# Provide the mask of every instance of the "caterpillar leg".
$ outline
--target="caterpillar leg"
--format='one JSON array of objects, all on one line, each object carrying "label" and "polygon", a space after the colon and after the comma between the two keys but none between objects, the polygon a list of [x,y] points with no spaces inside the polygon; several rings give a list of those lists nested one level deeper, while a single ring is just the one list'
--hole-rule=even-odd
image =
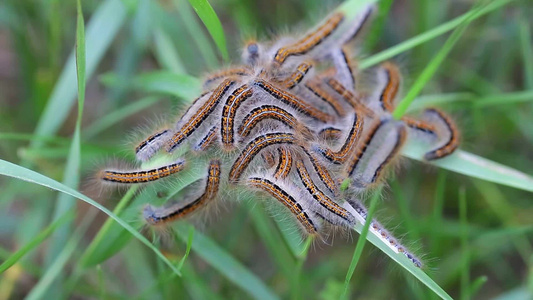
[{"label": "caterpillar leg", "polygon": [[356,189],[363,189],[372,184],[376,183],[383,171],[398,154],[406,139],[407,132],[404,124],[400,121],[395,121],[388,119],[384,119],[374,124],[365,134],[366,135],[360,142],[354,154],[348,161],[346,165],[346,175],[352,179],[353,185]]},{"label": "caterpillar leg", "polygon": [[98,174],[99,179],[103,181],[108,183],[123,184],[135,184],[151,182],[165,178],[173,174],[175,174],[181,171],[185,168],[185,160],[181,159],[174,163],[156,168],[148,170],[127,171],[109,170],[104,170]]},{"label": "caterpillar leg", "polygon": [[207,177],[205,181],[205,189],[201,195],[191,201],[185,202],[181,201],[170,206],[166,207],[155,207],[151,205],[146,205],[143,211],[143,216],[146,222],[150,225],[159,225],[183,218],[198,210],[206,205],[215,198],[218,192],[220,184],[221,164],[219,160],[211,160],[209,164]]},{"label": "caterpillar leg", "polygon": [[148,160],[160,150],[169,139],[172,134],[169,129],[165,129],[160,131],[156,132],[148,137],[139,144],[135,149],[136,158],[139,160],[144,162]]},{"label": "caterpillar leg", "polygon": [[[371,220],[369,230],[373,233],[379,238],[391,249],[396,253],[404,254],[413,264],[419,268],[423,267],[422,261],[412,253],[407,250],[407,248],[400,244],[396,238],[389,232],[379,222],[375,220]],[[354,198],[349,198],[347,201],[350,207],[345,206],[350,209],[355,216],[358,221],[364,224],[366,221],[368,213],[366,207],[358,200]]]}]

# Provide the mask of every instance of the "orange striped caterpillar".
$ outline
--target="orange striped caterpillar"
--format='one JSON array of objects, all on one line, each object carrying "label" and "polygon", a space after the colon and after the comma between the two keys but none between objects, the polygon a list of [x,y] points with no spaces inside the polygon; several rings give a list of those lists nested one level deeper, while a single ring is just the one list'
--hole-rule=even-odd
[{"label": "orange striped caterpillar", "polygon": [[[432,143],[424,157],[428,160],[440,159],[452,154],[459,146],[460,134],[452,119],[440,110],[432,108],[426,110],[420,120],[407,115],[399,120],[392,118],[402,86],[400,69],[391,62],[386,62],[374,69],[375,80],[365,80],[367,75],[359,71],[350,54],[350,42],[358,38],[375,11],[375,5],[364,5],[358,14],[353,15],[340,11],[335,12],[313,30],[299,38],[284,38],[271,42],[248,41],[243,50],[240,65],[214,72],[205,77],[202,93],[183,114],[174,127],[158,131],[141,141],[135,149],[136,159],[150,163],[151,158],[159,152],[172,163],[155,168],[147,168],[135,171],[107,170],[100,172],[98,178],[103,182],[121,185],[145,184],[163,179],[178,180],[186,166],[195,166],[198,161],[209,162],[207,174],[200,182],[204,184],[197,193],[189,193],[184,199],[163,207],[145,206],[144,217],[147,224],[157,226],[186,217],[212,202],[220,192],[228,193],[236,186],[268,196],[273,202],[282,204],[282,208],[299,224],[305,234],[320,236],[327,226],[350,228],[367,220],[366,208],[356,199],[386,178],[385,174],[399,157],[403,145],[409,140],[422,136],[427,136]],[[371,231],[395,252],[403,254],[418,267],[422,262],[409,252],[377,221],[371,220]],[[364,92],[359,86],[361,82],[376,82]],[[342,182],[350,183],[346,189],[340,186]]]}]

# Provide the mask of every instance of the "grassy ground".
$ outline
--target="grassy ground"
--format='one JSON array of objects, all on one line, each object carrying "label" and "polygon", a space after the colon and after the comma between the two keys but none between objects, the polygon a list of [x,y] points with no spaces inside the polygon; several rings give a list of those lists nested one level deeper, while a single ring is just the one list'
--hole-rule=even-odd
[{"label": "grassy ground", "polygon": [[[361,68],[369,67],[390,57],[401,66],[405,77],[404,94],[415,101],[407,108],[414,111],[430,104],[438,104],[454,116],[463,132],[462,154],[433,167],[417,161],[420,151],[416,147],[407,149],[401,167],[376,199],[377,216],[425,260],[427,276],[400,260],[396,262],[372,244],[363,245],[356,232],[347,237],[338,234],[331,245],[302,242],[282,229],[284,222],[270,217],[272,210],[250,202],[222,202],[217,211],[175,226],[174,231],[153,235],[139,229],[139,210],[144,203],[162,201],[153,197],[159,187],[101,195],[90,187],[90,178],[99,164],[113,157],[132,160],[130,134],[155,119],[169,117],[196,94],[201,74],[238,60],[241,42],[254,36],[264,39],[313,24],[342,2],[222,0],[213,2],[215,15],[199,0],[107,0],[82,2],[84,21],[74,1],[7,0],[0,3],[0,175],[0,218],[0,299],[79,298],[200,299],[251,298],[338,299],[343,292],[351,260],[357,261],[348,291],[351,299],[434,299],[450,297],[464,299],[524,299],[533,298],[533,64],[533,6],[531,0],[468,1],[382,0],[380,13],[361,47]],[[474,17],[452,21],[465,14]],[[503,164],[494,165],[480,157]],[[379,244],[369,234],[369,241]]]}]

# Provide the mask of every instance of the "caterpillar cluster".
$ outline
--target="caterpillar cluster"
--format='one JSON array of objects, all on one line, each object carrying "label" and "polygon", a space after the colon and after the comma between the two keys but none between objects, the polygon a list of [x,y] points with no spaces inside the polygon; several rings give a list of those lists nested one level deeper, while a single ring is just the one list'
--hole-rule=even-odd
[{"label": "caterpillar cluster", "polygon": [[[458,147],[459,133],[449,116],[437,109],[427,109],[420,120],[408,117],[396,121],[392,116],[401,82],[400,72],[393,63],[387,62],[374,69],[375,85],[371,93],[362,93],[357,86],[362,76],[348,53],[350,43],[358,37],[376,9],[373,5],[368,5],[354,18],[347,18],[343,12],[334,12],[321,24],[301,38],[285,38],[272,42],[260,43],[253,41],[246,44],[242,56],[242,65],[214,73],[205,79],[203,92],[183,114],[173,128],[166,128],[151,135],[139,144],[135,150],[137,159],[142,162],[150,160],[156,153],[165,152],[170,155],[178,149],[188,149],[182,157],[171,164],[147,170],[126,171],[122,170],[105,170],[98,175],[101,181],[123,185],[146,183],[173,176],[188,168],[188,160],[201,158],[209,162],[200,190],[171,205],[163,207],[146,206],[143,214],[149,225],[158,225],[185,217],[212,202],[223,189],[231,189],[238,186],[261,193],[282,204],[297,221],[305,233],[318,236],[324,223],[349,228],[367,219],[367,210],[357,197],[378,183],[399,154],[407,139],[425,136],[430,140],[433,149],[424,155],[427,160],[439,159],[452,153]],[[402,253],[420,268],[421,262],[404,248],[382,225],[373,220],[370,229],[397,253]],[[341,183],[349,180],[348,189],[341,189]]]}]

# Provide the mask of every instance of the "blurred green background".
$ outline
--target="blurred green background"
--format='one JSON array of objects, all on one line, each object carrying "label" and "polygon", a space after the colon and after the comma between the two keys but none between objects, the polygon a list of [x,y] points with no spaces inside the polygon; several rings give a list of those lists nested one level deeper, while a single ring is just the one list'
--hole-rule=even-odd
[{"label": "blurred green background", "polygon": [[[319,21],[342,1],[230,0],[211,1],[224,30],[229,58],[228,62],[187,0],[122,0],[82,1],[86,38],[87,84],[81,131],[80,170],[66,166],[76,122],[77,81],[73,49],[76,39],[76,2],[55,0],[1,0],[0,5],[0,158],[36,171],[73,187],[80,178],[79,190],[114,211],[137,228],[141,205],[152,200],[156,188],[138,193],[134,190],[101,193],[90,186],[91,176],[105,162],[114,158],[133,161],[132,133],[161,119],[170,119],[194,97],[201,75],[239,61],[241,44],[250,37],[266,40],[290,32],[300,32]],[[156,233],[155,244],[171,262],[179,263],[191,244],[193,248],[181,267],[182,277],[174,276],[157,256],[116,223],[108,222],[106,216],[87,204],[42,187],[1,176],[0,181],[0,263],[13,262],[0,276],[0,299],[41,298],[98,299],[240,299],[254,297],[267,298],[338,299],[359,234],[338,234],[326,244],[315,242],[305,257],[295,256],[277,222],[270,218],[272,210],[255,203],[224,201],[214,210],[192,219],[196,231],[184,223],[176,225],[176,232]],[[404,159],[395,177],[390,179],[378,207],[377,217],[424,260],[429,275],[455,299],[533,299],[533,189],[507,187]],[[435,75],[424,88],[422,100],[437,103],[456,118],[463,135],[462,149],[531,175],[533,171],[533,0],[514,1],[472,22]],[[469,11],[474,1],[406,0],[380,1],[381,11],[359,48],[359,57],[365,58],[414,37]],[[434,294],[368,242],[350,284],[350,299],[438,299]],[[405,92],[445,43],[447,33],[393,57],[403,70]],[[27,249],[24,256],[12,258],[19,249]],[[143,233],[150,241],[154,236],[144,229]],[[461,196],[466,205],[460,210]]]}]

